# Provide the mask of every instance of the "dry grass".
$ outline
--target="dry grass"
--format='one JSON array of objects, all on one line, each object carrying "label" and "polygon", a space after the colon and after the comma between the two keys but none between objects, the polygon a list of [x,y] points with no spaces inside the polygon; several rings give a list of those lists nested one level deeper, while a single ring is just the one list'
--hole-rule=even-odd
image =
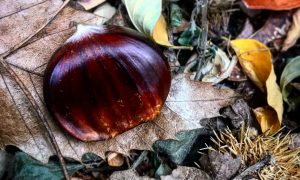
[{"label": "dry grass", "polygon": [[209,147],[208,149],[214,150],[218,150],[220,152],[224,153],[228,152],[234,156],[242,155],[243,164],[247,166],[251,166],[261,160],[265,155],[271,155],[276,161],[275,165],[271,165],[265,166],[262,170],[258,172],[258,176],[262,179],[300,179],[300,147],[293,149],[288,148],[292,142],[292,137],[290,134],[284,135],[278,131],[276,134],[272,134],[269,132],[256,136],[252,128],[241,128],[236,138],[233,134],[229,129],[219,134],[215,133],[215,138],[212,139],[216,146],[215,148]]}]

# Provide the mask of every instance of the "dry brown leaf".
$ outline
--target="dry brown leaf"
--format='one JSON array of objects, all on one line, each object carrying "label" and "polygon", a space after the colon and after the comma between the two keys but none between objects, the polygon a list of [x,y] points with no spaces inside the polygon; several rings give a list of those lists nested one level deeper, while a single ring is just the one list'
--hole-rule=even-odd
[{"label": "dry brown leaf", "polygon": [[89,10],[101,4],[107,0],[77,0],[78,4],[80,4],[85,10]]},{"label": "dry brown leaf", "polygon": [[275,47],[275,48],[279,50],[282,47],[283,39],[286,35],[291,24],[290,19],[291,15],[291,11],[284,11],[280,12],[275,12],[272,14],[270,16],[262,27],[252,35],[244,38],[249,38],[258,40],[266,45],[270,43],[272,43]]},{"label": "dry brown leaf", "polygon": [[[171,92],[164,107],[160,116],[153,123],[145,123],[110,140],[101,142],[84,143],[77,140],[65,133],[49,115],[43,103],[42,84],[42,78],[45,66],[52,54],[75,30],[74,23],[88,23],[92,24],[100,20],[98,16],[67,7],[39,34],[34,38],[25,46],[16,51],[5,59],[16,74],[17,77],[21,80],[32,95],[50,124],[52,130],[63,155],[77,159],[81,159],[82,154],[89,152],[93,152],[103,157],[105,151],[116,151],[122,153],[127,154],[129,149],[150,149],[153,142],[158,139],[170,138],[174,138],[175,133],[181,130],[192,129],[200,127],[199,120],[203,118],[207,118],[219,115],[218,111],[222,107],[232,103],[237,95],[232,90],[219,90],[207,83],[195,82],[191,82],[187,75],[180,75],[175,77],[172,82]],[[45,162],[50,155],[54,154],[50,141],[45,130],[23,92],[12,79],[8,74],[6,70],[1,68],[0,87],[0,148],[10,144],[18,146],[18,147],[39,160]],[[24,29],[26,23],[30,22],[34,23],[35,19],[47,19],[47,17],[41,17],[44,13],[36,14],[38,5],[32,7],[13,15],[0,19],[0,25],[7,24],[7,30],[5,36],[0,36],[1,42],[9,38],[12,42],[4,49],[6,50],[20,42],[23,38],[33,33],[36,28],[30,27]],[[54,0],[48,4],[51,8],[56,7],[53,3],[59,2],[58,0]],[[22,37],[16,36],[16,32],[22,32]],[[21,15],[28,21],[20,21]],[[45,6],[44,11],[50,8]],[[12,26],[17,23],[19,26]]]},{"label": "dry brown leaf", "polygon": [[244,25],[243,29],[239,35],[238,35],[236,39],[241,39],[250,37],[254,32],[254,28],[249,19],[250,18],[247,18]]},{"label": "dry brown leaf", "polygon": [[282,52],[284,52],[288,50],[290,48],[295,45],[300,36],[300,7],[293,15],[293,20],[292,25],[289,30],[287,36],[287,37],[284,41],[282,49]]},{"label": "dry brown leaf", "polygon": [[196,179],[203,180],[208,180],[212,179],[207,173],[197,168],[192,167],[178,166],[177,168],[173,170],[171,175],[163,176],[161,176],[161,180],[192,180]]},{"label": "dry brown leaf", "polygon": [[147,176],[141,176],[133,169],[128,169],[130,170],[121,171],[117,171],[113,172],[113,173],[109,178],[109,180],[128,180],[126,179],[135,180],[156,180],[153,178],[151,178]]},{"label": "dry brown leaf", "polygon": [[61,0],[44,1],[36,0],[30,0],[31,3],[25,2],[21,0],[16,1],[6,0],[2,0],[0,3],[1,8],[0,13],[0,54],[1,54],[8,50],[17,44],[30,35],[46,22],[48,18],[50,18],[53,13],[61,6],[62,2]]}]

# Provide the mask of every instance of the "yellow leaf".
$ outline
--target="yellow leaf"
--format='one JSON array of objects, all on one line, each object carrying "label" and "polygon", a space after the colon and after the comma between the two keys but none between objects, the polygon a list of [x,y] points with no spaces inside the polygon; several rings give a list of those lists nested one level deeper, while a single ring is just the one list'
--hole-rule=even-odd
[{"label": "yellow leaf", "polygon": [[293,15],[293,21],[291,26],[287,34],[287,36],[285,40],[284,41],[283,46],[281,50],[283,52],[287,51],[290,48],[295,45],[300,36],[300,7]]},{"label": "yellow leaf", "polygon": [[163,16],[164,15],[160,15],[160,16],[153,30],[152,37],[155,42],[161,45],[172,48],[177,49],[188,49],[192,50],[193,49],[192,47],[184,46],[175,46],[170,43],[168,37],[167,27],[166,22]]},{"label": "yellow leaf", "polygon": [[276,113],[275,115],[268,110],[259,110],[259,116],[260,120],[257,118],[260,123],[263,132],[271,128],[273,132],[279,129],[282,121],[283,107],[283,102],[281,93],[279,87],[276,82],[276,76],[274,72],[270,50],[265,45],[258,41],[253,39],[240,39],[231,41],[231,45],[235,51],[238,56],[239,61],[243,69],[246,74],[259,88],[263,92],[267,94],[267,101],[269,105]]},{"label": "yellow leaf", "polygon": [[162,7],[162,0],[142,0],[144,1],[138,0],[122,0],[122,1],[126,7],[129,16],[132,22],[138,31],[153,39],[155,42],[163,46],[169,47],[175,49],[191,49],[192,51],[192,47],[180,46],[175,46],[170,43],[168,38],[167,25],[165,20],[162,14],[161,15]]},{"label": "yellow leaf", "polygon": [[258,122],[260,125],[262,132],[265,132],[271,128],[271,132],[277,132],[278,129],[280,129],[280,122],[278,121],[273,121],[277,119],[277,115],[276,111],[273,110],[275,109],[268,107],[270,106],[265,106],[267,107],[261,107],[254,109],[254,113]]}]

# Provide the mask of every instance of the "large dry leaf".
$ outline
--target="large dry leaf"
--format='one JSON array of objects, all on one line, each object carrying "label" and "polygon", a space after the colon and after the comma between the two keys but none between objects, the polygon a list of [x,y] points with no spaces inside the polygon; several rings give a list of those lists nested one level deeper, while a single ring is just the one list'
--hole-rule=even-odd
[{"label": "large dry leaf", "polygon": [[80,4],[85,10],[89,10],[95,7],[96,7],[106,1],[107,0],[77,0],[78,4]]},{"label": "large dry leaf", "polygon": [[46,22],[48,18],[50,18],[53,13],[61,6],[62,2],[61,0],[44,1],[38,0],[31,0],[25,2],[21,0],[16,1],[6,0],[1,0],[0,5],[0,49],[0,54],[1,54],[8,50],[30,35],[39,28],[42,24]]},{"label": "large dry leaf", "polygon": [[300,36],[300,7],[293,15],[293,20],[292,25],[289,30],[287,34],[287,36],[285,40],[284,41],[282,49],[283,52],[287,51],[290,48],[295,45]]},{"label": "large dry leaf", "polygon": [[[267,96],[267,100],[268,104],[271,108],[271,110],[267,110],[263,108],[265,110],[254,111],[255,113],[260,111],[260,115],[256,114],[256,118],[260,124],[262,131],[264,132],[271,128],[275,132],[279,129],[282,121],[283,109],[283,104],[282,95],[279,87],[276,82],[276,77],[273,66],[272,61],[271,53],[269,49],[265,45],[258,41],[253,39],[240,39],[231,41],[231,44],[237,55],[238,55],[239,61],[244,71],[251,80],[259,87],[261,91],[265,92]],[[275,111],[275,113],[270,113],[271,111]]]},{"label": "large dry leaf", "polygon": [[207,173],[199,169],[194,167],[178,166],[177,168],[172,171],[172,174],[164,176],[161,176],[161,180],[192,180],[196,179],[203,180],[208,180],[212,179]]},{"label": "large dry leaf", "polygon": [[273,12],[266,21],[264,25],[257,31],[252,35],[246,38],[256,39],[266,45],[270,44],[274,46],[276,49],[280,49],[282,47],[283,41],[290,27],[291,22],[290,19],[292,14],[291,11],[283,11],[279,12]]},{"label": "large dry leaf", "polygon": [[[182,166],[178,166],[177,168],[172,171],[172,174],[160,177],[161,180],[193,180],[195,179],[208,180],[212,179],[208,174],[201,170],[197,168],[191,167]],[[137,172],[135,170],[131,169],[123,171],[117,171],[113,173],[110,177],[111,180],[124,180],[128,179],[135,180],[154,180],[154,178],[150,178],[146,176],[139,176]]]},{"label": "large dry leaf", "polygon": [[[15,74],[24,84],[31,94],[50,124],[56,140],[64,156],[80,159],[82,155],[87,152],[93,152],[103,157],[105,151],[115,151],[127,154],[129,149],[150,149],[153,142],[158,139],[174,138],[176,132],[183,130],[192,129],[200,127],[199,122],[201,118],[207,118],[219,115],[218,111],[222,107],[227,105],[235,100],[237,94],[230,90],[219,90],[207,83],[195,82],[191,82],[187,75],[182,75],[176,76],[173,80],[170,94],[160,116],[153,122],[143,124],[110,140],[99,142],[85,143],[77,140],[65,133],[49,115],[44,105],[42,90],[42,79],[45,66],[52,54],[75,30],[74,24],[79,23],[88,23],[92,24],[100,21],[99,17],[89,13],[75,10],[67,6],[44,30],[35,37],[26,45],[9,56],[5,59],[13,70]],[[9,144],[15,145],[44,163],[54,152],[46,132],[35,111],[31,106],[25,95],[5,69],[0,68],[1,75],[0,82],[0,149]],[[53,0],[43,5],[44,10],[39,11],[42,7],[33,6],[10,16],[0,19],[0,25],[6,25],[7,29],[5,36],[0,36],[0,40],[9,42],[9,45],[2,48],[2,52],[14,46],[27,36],[32,34],[39,24],[33,24],[41,18],[41,22],[50,17],[52,12],[59,7],[55,5],[63,3],[57,0]],[[16,32],[23,32],[22,37],[16,35]],[[21,16],[28,21],[21,21]],[[25,24],[31,22],[27,28]],[[13,24],[18,24],[18,26],[13,26]]]}]

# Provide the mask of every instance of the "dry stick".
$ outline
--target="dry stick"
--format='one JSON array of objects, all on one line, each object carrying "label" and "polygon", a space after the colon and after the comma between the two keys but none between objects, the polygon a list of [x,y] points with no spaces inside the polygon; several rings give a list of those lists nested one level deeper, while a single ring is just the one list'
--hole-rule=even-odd
[{"label": "dry stick", "polygon": [[[168,11],[168,16],[167,21],[169,22],[167,22],[169,26],[168,27],[168,38],[170,43],[173,44],[174,44],[174,38],[173,34],[172,30],[173,32],[173,27],[171,25],[171,21],[172,17],[171,8],[172,2],[169,2]],[[178,58],[176,57],[175,61],[172,56],[172,55],[176,55],[175,54],[174,48],[168,48],[167,52],[168,54],[168,59],[170,63],[174,64],[173,68],[174,67],[178,67],[179,66],[175,66],[179,64]]]},{"label": "dry stick", "polygon": [[47,20],[47,22],[40,27],[37,31],[25,39],[20,43],[1,55],[0,58],[0,65],[4,67],[13,78],[14,80],[22,90],[37,113],[39,118],[42,122],[50,138],[51,143],[55,150],[59,160],[66,180],[70,180],[70,178],[67,171],[66,164],[63,158],[62,154],[56,141],[54,135],[46,118],[45,118],[38,105],[27,88],[26,87],[11,68],[4,60],[7,57],[12,53],[22,47],[31,39],[48,25],[59,13],[70,1],[71,0],[65,0],[61,7],[55,12],[51,18]]},{"label": "dry stick", "polygon": [[[205,62],[205,55],[207,40],[208,29],[207,16],[207,4],[208,4],[207,0],[197,0],[196,5],[201,7],[201,17],[202,29],[201,38],[198,40],[200,41],[198,45],[198,52],[199,54],[197,70],[195,78],[195,80],[199,80],[202,79],[202,75],[201,70],[206,63]],[[198,14],[198,12],[196,15],[196,19]]]},{"label": "dry stick", "polygon": [[271,155],[266,155],[262,160],[253,165],[249,167],[244,171],[233,179],[234,180],[242,180],[243,178],[256,172],[259,170],[260,170],[264,167],[269,164],[273,164],[275,160]]},{"label": "dry stick", "polygon": [[0,65],[5,69],[6,69],[9,74],[18,85],[29,101],[31,105],[37,114],[39,118],[42,122],[50,138],[51,143],[53,146],[56,152],[62,167],[63,172],[66,179],[66,180],[70,180],[70,178],[68,175],[68,174],[65,162],[63,158],[62,154],[56,141],[53,133],[47,120],[41,111],[37,103],[33,97],[30,92],[24,84],[18,77],[14,71],[13,71],[9,65],[2,61],[2,59],[1,58]]}]

